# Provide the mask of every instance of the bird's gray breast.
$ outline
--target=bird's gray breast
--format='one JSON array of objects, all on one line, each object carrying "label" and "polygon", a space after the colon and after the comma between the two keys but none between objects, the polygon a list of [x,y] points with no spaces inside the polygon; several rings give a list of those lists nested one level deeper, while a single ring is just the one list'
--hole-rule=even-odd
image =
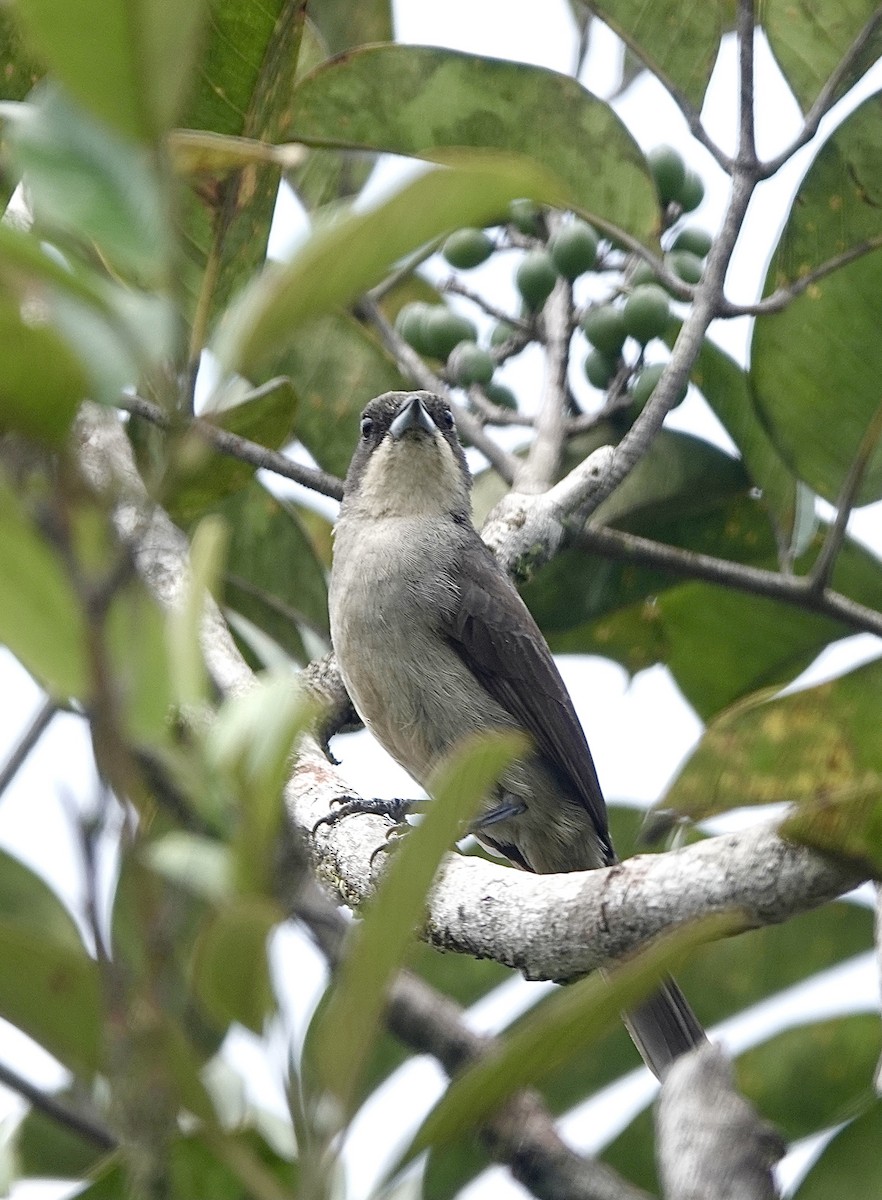
[{"label": "bird's gray breast", "polygon": [[429,522],[399,520],[344,522],[338,524],[330,594],[331,635],[343,678],[357,711],[384,747],[422,785],[439,757],[464,736],[481,728],[511,724],[511,720],[479,684],[443,635],[444,623],[459,597],[454,572],[455,541],[438,536]]}]

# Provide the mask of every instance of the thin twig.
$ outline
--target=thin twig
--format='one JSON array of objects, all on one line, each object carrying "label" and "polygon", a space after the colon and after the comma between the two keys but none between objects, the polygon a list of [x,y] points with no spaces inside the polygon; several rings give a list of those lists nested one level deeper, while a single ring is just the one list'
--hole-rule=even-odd
[{"label": "thin twig", "polygon": [[483,431],[480,423],[462,406],[454,402],[444,381],[429,369],[421,357],[404,340],[398,332],[387,320],[377,305],[369,299],[363,299],[356,307],[357,314],[372,324],[379,334],[381,341],[397,361],[404,372],[410,376],[418,386],[442,396],[451,404],[461,435],[482,453],[505,481],[511,485],[519,463],[515,457],[504,450]]},{"label": "thin twig", "polygon": [[752,304],[735,304],[722,297],[716,315],[725,318],[748,315],[762,315],[782,311],[795,298],[807,290],[813,284],[860,257],[882,247],[882,233],[856,244],[840,254],[822,263],[787,286],[776,291],[764,299]]},{"label": "thin twig", "polygon": [[882,431],[882,403],[880,403],[863,436],[838,498],[835,520],[830,526],[816,561],[808,578],[811,590],[823,593],[829,583],[835,563],[845,537],[849,518],[870,461],[877,448]]},{"label": "thin twig", "polygon": [[461,282],[456,276],[451,276],[440,285],[440,292],[459,295],[473,303],[489,316],[500,322],[526,333],[530,332],[530,324],[519,317],[510,315],[500,308],[486,300],[482,295],[474,291]]},{"label": "thin twig", "polygon": [[39,709],[8,758],[0,773],[0,797],[4,793],[58,711],[58,706],[54,700],[47,698]]},{"label": "thin twig", "polygon": [[486,424],[515,427],[533,427],[536,421],[534,416],[504,407],[489,400],[484,393],[482,388],[477,385],[471,385],[469,389],[469,400],[482,424]]},{"label": "thin twig", "polygon": [[724,586],[739,591],[776,600],[838,620],[855,631],[882,635],[882,614],[857,602],[842,594],[828,589],[819,592],[813,589],[810,576],[783,575],[776,572],[729,561],[667,545],[630,533],[605,527],[589,526],[569,535],[569,542],[589,552],[602,554],[606,557]]},{"label": "thin twig", "polygon": [[791,143],[775,157],[757,165],[761,178],[768,178],[773,175],[815,136],[822,120],[837,100],[840,88],[860,56],[872,40],[882,20],[882,8],[877,8],[876,12],[871,16],[833,72],[828,78],[805,117],[803,127]]},{"label": "thin twig", "polygon": [[76,1111],[21,1076],[7,1065],[0,1063],[0,1083],[19,1094],[34,1108],[55,1122],[86,1141],[90,1142],[103,1151],[113,1151],[117,1146],[117,1140],[110,1130],[94,1118],[88,1117]]},{"label": "thin twig", "polygon": [[294,462],[285,455],[223,429],[204,418],[196,418],[182,424],[158,406],[140,396],[124,395],[118,399],[116,406],[163,429],[180,428],[194,431],[220,453],[247,463],[259,469],[265,469],[333,499],[340,500],[343,494],[343,482],[332,474]]}]

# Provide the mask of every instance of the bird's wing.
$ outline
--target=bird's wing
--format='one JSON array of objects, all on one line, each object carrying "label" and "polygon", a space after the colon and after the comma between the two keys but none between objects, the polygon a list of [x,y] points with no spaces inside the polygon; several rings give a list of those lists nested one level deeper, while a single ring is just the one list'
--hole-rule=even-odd
[{"label": "bird's wing", "polygon": [[600,839],[609,846],[606,809],[588,744],[568,693],[545,640],[523,600],[478,536],[461,558],[456,579],[457,600],[452,610],[444,615],[446,636],[452,646],[494,699],[507,710],[530,735],[542,756],[562,775],[569,789],[588,811]]}]

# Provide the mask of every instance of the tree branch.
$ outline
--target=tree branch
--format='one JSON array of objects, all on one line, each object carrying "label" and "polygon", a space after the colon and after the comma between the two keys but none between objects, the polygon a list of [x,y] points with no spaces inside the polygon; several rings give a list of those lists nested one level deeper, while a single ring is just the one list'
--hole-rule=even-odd
[{"label": "tree branch", "polygon": [[41,1089],[4,1064],[0,1064],[0,1083],[20,1095],[34,1108],[64,1128],[103,1151],[113,1151],[117,1146],[117,1139],[100,1121],[75,1110],[67,1104]]},{"label": "tree branch", "polygon": [[9,756],[0,773],[0,797],[4,794],[23,764],[58,711],[58,704],[53,700],[47,698],[33,718]]},{"label": "tree branch", "polygon": [[205,418],[194,418],[182,424],[179,419],[174,419],[159,406],[141,397],[124,395],[117,402],[117,407],[166,430],[173,428],[182,428],[193,431],[220,453],[282,476],[329,497],[340,501],[343,493],[343,482],[329,473],[297,463],[280,453],[223,429]]},{"label": "tree branch", "polygon": [[821,264],[786,287],[778,289],[763,300],[750,304],[736,304],[722,297],[716,315],[725,318],[747,315],[762,315],[780,312],[795,298],[807,290],[816,282],[860,257],[882,246],[882,234],[857,244]]}]

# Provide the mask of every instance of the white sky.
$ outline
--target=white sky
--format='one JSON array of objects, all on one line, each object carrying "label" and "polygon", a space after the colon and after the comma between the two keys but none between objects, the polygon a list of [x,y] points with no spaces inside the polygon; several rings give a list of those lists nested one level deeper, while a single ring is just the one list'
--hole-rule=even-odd
[{"label": "white sky", "polygon": [[[658,796],[699,736],[702,726],[661,667],[642,672],[630,681],[617,665],[602,659],[566,658],[560,664],[590,739],[604,789],[610,797],[648,804]],[[77,908],[83,884],[66,829],[69,804],[90,804],[94,792],[91,762],[81,724],[74,717],[59,717],[0,803],[0,843],[39,871]],[[400,41],[441,45],[570,71],[575,58],[575,35],[566,0],[449,0],[442,6],[418,0],[396,0],[394,7]],[[347,1148],[353,1198],[366,1197],[386,1158],[390,1129],[406,1139],[442,1086],[435,1065],[419,1059],[384,1087],[382,1096],[355,1122]],[[712,231],[718,226],[725,199],[725,178],[704,150],[693,143],[679,113],[660,87],[648,80],[632,87],[615,106],[644,149],[664,141],[677,147],[704,178],[708,193],[694,220]],[[849,966],[847,975],[811,983],[798,994],[777,999],[723,1029],[726,1044],[738,1049],[768,1035],[768,1029],[841,1007],[844,996],[854,1011],[879,1005],[873,963],[867,958]],[[750,209],[730,272],[729,293],[736,300],[755,299],[791,194],[814,152],[807,148],[775,180],[763,185]],[[568,1117],[563,1127],[574,1144],[593,1150],[603,1144],[629,1109],[645,1103],[654,1088],[645,1071],[638,1070],[616,1092]],[[302,1030],[325,973],[315,953],[287,930],[276,941],[275,963],[294,1026]],[[768,154],[780,149],[798,128],[799,112],[760,38],[757,55],[760,151]],[[364,733],[338,740],[336,748],[355,786],[366,795],[412,795],[412,783]],[[6,651],[0,651],[0,730],[10,749],[41,703],[38,690]],[[730,44],[724,48],[710,85],[704,117],[711,134],[731,149],[734,130],[735,61]],[[278,1079],[257,1040],[244,1033],[231,1039],[229,1057],[249,1078],[251,1088],[267,1105],[281,1104]],[[0,1021],[0,1058],[48,1087],[62,1079],[59,1067],[25,1037]],[[470,1017],[478,1028],[498,1028],[545,989],[515,979],[476,1007]],[[581,82],[602,96],[614,85],[617,51],[612,34],[597,35]],[[878,654],[877,640],[865,635],[827,652],[805,677],[814,681]],[[668,422],[727,445],[726,436],[701,401],[691,395]],[[474,1199],[491,1194],[497,1200],[526,1194],[500,1170],[478,1182],[467,1194]],[[718,343],[744,362],[750,322],[743,319],[714,329]],[[852,528],[882,553],[882,526],[877,505],[856,513]],[[292,242],[298,227],[297,211],[282,203],[272,243],[275,254]],[[70,1189],[22,1184],[13,1191],[17,1200],[52,1200],[72,1193]],[[518,368],[519,395],[538,391],[538,355]],[[508,287],[492,263],[471,275],[477,286]],[[378,172],[378,188],[401,176],[401,164],[391,163]],[[853,107],[859,97],[852,95],[838,109]],[[18,1100],[9,1096],[10,1112],[18,1108]],[[873,88],[862,85],[861,98]]]}]

